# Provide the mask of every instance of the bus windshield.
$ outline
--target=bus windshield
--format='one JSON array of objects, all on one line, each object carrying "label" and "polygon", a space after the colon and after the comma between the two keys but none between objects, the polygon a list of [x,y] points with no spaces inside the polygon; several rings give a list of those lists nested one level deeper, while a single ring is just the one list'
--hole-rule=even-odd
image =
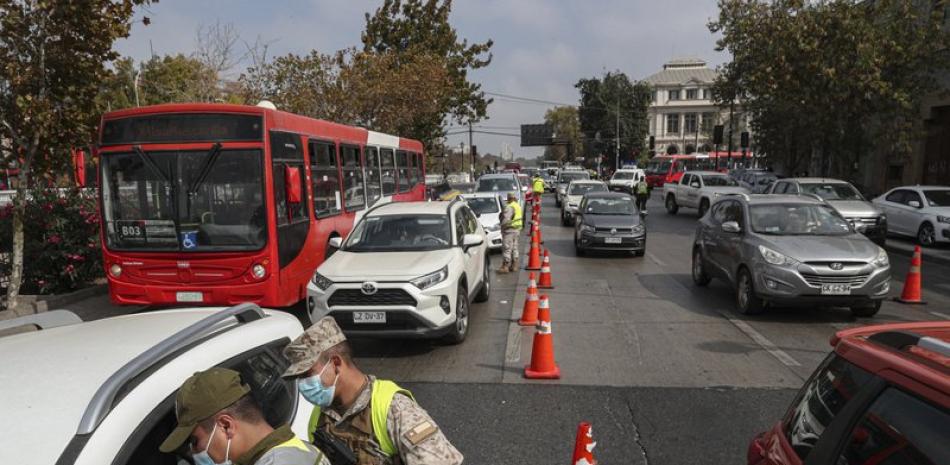
[{"label": "bus windshield", "polygon": [[103,211],[108,247],[119,249],[175,251],[221,251],[258,250],[266,244],[266,237],[262,155],[260,150],[214,150],[208,151],[169,151],[106,153],[101,156]]}]

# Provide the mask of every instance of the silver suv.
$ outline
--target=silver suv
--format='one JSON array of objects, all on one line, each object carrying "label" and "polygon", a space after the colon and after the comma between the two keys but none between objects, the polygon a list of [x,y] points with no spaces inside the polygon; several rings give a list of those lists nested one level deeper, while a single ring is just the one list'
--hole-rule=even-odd
[{"label": "silver suv", "polygon": [[706,286],[714,276],[735,286],[738,311],[744,314],[755,314],[764,311],[767,305],[808,304],[822,306],[848,306],[856,316],[867,317],[875,315],[889,291],[890,271],[887,253],[862,235],[837,211],[822,201],[805,196],[772,195],[768,196],[735,195],[720,198],[700,221],[696,231],[692,255],[692,278],[697,285]]},{"label": "silver suv", "polygon": [[882,210],[864,198],[856,188],[846,181],[824,178],[791,178],[778,180],[773,184],[767,193],[778,194],[807,195],[822,199],[835,209],[852,224],[855,229],[879,245],[884,246],[888,230],[887,216]]}]

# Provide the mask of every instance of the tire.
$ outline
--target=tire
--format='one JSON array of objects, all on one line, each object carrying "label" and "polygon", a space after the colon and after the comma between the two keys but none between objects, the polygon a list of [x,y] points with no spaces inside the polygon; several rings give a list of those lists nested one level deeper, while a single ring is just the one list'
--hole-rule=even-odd
[{"label": "tire", "polygon": [[711,279],[709,275],[706,272],[701,250],[699,247],[695,247],[692,256],[692,277],[695,285],[702,287],[706,286],[710,283]]},{"label": "tire", "polygon": [[576,235],[575,234],[574,241],[575,255],[580,257],[585,255],[585,251],[584,250],[580,245],[579,241]]},{"label": "tire", "polygon": [[483,279],[481,287],[479,291],[476,295],[473,300],[477,303],[485,302],[490,299],[491,286],[490,261],[486,255],[483,275]]},{"label": "tire", "polygon": [[458,287],[456,306],[456,320],[450,332],[446,338],[449,343],[454,345],[462,343],[466,338],[469,328],[469,301],[467,289],[461,283]]},{"label": "tire", "polygon": [[917,234],[917,242],[922,246],[931,246],[935,244],[936,240],[936,234],[933,226],[928,222],[924,222],[920,227]]},{"label": "tire", "polygon": [[855,307],[851,307],[851,311],[854,316],[859,317],[871,317],[878,313],[882,305],[882,300],[876,300],[872,304],[863,306]]},{"label": "tire", "polygon": [[708,211],[709,207],[709,200],[707,199],[702,199],[700,203],[698,211],[698,215],[700,218],[704,217],[705,213]]},{"label": "tire", "polygon": [[668,195],[665,203],[668,214],[675,215],[678,211],[679,208],[676,202],[675,197],[673,194]]},{"label": "tire", "polygon": [[570,221],[569,221],[567,216],[562,212],[561,216],[561,220],[562,226],[570,226]]},{"label": "tire", "polygon": [[763,300],[755,295],[753,280],[751,275],[747,269],[743,268],[739,271],[736,288],[736,297],[737,309],[741,314],[748,315],[753,315],[762,313],[765,309],[765,304]]},{"label": "tire", "polygon": [[633,251],[632,255],[635,257],[643,257],[645,254],[645,250],[636,250],[638,251]]}]

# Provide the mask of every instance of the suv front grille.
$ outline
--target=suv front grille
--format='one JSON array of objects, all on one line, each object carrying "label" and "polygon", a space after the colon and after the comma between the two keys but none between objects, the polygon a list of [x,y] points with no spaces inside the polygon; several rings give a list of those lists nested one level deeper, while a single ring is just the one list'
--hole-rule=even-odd
[{"label": "suv front grille", "polygon": [[596,232],[607,233],[611,233],[612,230],[615,230],[617,234],[625,234],[630,233],[632,232],[632,228],[596,228]]},{"label": "suv front grille", "polygon": [[867,281],[869,274],[863,274],[847,276],[838,276],[822,275],[806,273],[801,273],[802,276],[809,285],[816,286],[820,286],[823,284],[848,284],[854,287],[858,287],[862,285]]},{"label": "suv front grille", "polygon": [[360,289],[340,289],[334,292],[328,300],[329,307],[340,306],[416,306],[417,302],[411,295],[402,289],[380,288],[375,294],[369,295],[364,294]]}]

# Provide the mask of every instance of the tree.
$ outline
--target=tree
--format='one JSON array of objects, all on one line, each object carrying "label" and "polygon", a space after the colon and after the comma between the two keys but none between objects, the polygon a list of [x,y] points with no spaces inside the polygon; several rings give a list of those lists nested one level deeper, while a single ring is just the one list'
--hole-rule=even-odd
[{"label": "tree", "polygon": [[[641,82],[634,83],[622,71],[606,72],[602,78],[581,79],[575,86],[581,93],[581,104],[578,110],[581,130],[586,138],[593,142],[586,144],[585,155],[607,155],[611,166],[617,164],[616,156],[618,139],[621,159],[632,161],[646,152],[645,146],[648,129],[647,109],[652,99],[652,91],[648,84]],[[617,131],[619,121],[619,138]]]},{"label": "tree", "polygon": [[818,165],[822,175],[849,176],[860,161],[875,148],[899,157],[911,151],[913,142],[920,134],[920,98],[941,89],[938,79],[948,68],[950,57],[944,52],[950,44],[950,36],[943,26],[943,2],[912,2],[904,0],[880,0],[869,2],[838,0],[811,2],[800,0],[719,0],[720,17],[709,24],[710,31],[721,34],[716,50],[727,50],[734,58],[722,67],[713,95],[723,105],[735,97],[750,115],[758,149],[791,171]]},{"label": "tree", "polygon": [[134,6],[150,2],[146,0],[89,0],[82,2],[51,2],[35,0],[0,0],[0,135],[3,165],[19,168],[17,188],[12,215],[13,241],[10,278],[7,290],[7,305],[11,309],[15,304],[22,278],[23,242],[23,222],[27,189],[68,164],[69,148],[86,144],[94,133],[92,125],[101,79],[107,74],[103,64],[118,57],[112,48],[115,39],[128,36]]},{"label": "tree", "polygon": [[567,106],[559,106],[546,111],[544,117],[545,123],[551,125],[554,131],[555,139],[559,144],[545,148],[544,156],[545,160],[571,161],[574,154],[583,148],[583,135],[581,130],[577,107]]}]

